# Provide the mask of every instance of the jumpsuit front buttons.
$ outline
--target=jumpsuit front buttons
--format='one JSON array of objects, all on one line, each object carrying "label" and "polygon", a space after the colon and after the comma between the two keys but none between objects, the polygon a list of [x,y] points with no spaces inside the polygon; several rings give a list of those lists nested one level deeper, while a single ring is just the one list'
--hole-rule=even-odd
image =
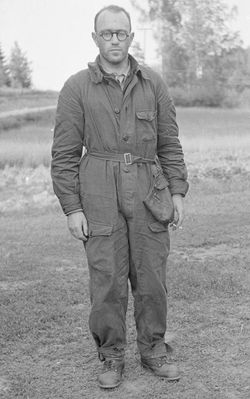
[{"label": "jumpsuit front buttons", "polygon": [[118,114],[120,113],[120,110],[116,107],[115,106],[114,111],[117,115]]},{"label": "jumpsuit front buttons", "polygon": [[129,137],[127,136],[125,136],[121,139],[126,142],[127,142]]}]

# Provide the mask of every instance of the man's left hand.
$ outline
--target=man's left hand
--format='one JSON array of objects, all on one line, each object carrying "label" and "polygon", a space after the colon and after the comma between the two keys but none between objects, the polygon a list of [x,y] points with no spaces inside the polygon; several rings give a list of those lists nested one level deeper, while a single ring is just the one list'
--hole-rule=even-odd
[{"label": "man's left hand", "polygon": [[172,196],[172,198],[174,206],[174,219],[172,225],[174,230],[180,228],[181,228],[184,218],[185,214],[184,213],[184,200],[183,196],[179,194],[176,194]]}]

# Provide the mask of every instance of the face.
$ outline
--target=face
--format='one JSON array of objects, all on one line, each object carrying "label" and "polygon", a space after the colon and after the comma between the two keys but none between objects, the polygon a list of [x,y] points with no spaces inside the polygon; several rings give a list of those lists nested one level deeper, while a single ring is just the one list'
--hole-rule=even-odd
[{"label": "face", "polygon": [[[130,26],[129,21],[127,17],[123,12],[115,13],[106,10],[102,12],[99,16],[97,20],[97,24],[96,28],[97,32],[91,34],[96,44],[99,49],[100,55],[108,64],[115,65],[121,64],[127,57],[129,48],[132,42],[134,35],[133,33],[130,33]],[[110,41],[105,41],[101,35],[100,37],[100,33],[107,30],[114,31],[121,30],[126,31],[129,35],[125,41],[119,41],[116,34],[113,35]]]}]

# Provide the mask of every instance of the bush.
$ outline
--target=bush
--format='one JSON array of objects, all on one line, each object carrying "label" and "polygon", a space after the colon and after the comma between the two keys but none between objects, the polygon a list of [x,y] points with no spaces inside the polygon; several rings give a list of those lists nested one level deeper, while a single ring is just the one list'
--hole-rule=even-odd
[{"label": "bush", "polygon": [[202,106],[215,107],[219,107],[223,105],[224,95],[224,91],[221,87],[217,86],[212,86],[207,84],[201,85],[195,85],[187,87],[175,87],[170,88],[170,92],[176,106]]},{"label": "bush", "polygon": [[239,106],[240,104],[240,100],[241,94],[234,88],[226,88],[224,92],[224,97],[221,105],[226,108],[235,108]]},{"label": "bush", "polygon": [[242,93],[240,94],[239,99],[240,106],[243,108],[250,109],[250,87],[246,87]]},{"label": "bush", "polygon": [[244,108],[250,108],[250,88],[247,86],[244,90],[240,92],[234,87],[226,86],[228,87],[210,85],[206,83],[203,84],[183,87],[170,87],[170,93],[173,99],[176,106],[191,107],[195,106],[210,107],[235,108],[239,107]]}]

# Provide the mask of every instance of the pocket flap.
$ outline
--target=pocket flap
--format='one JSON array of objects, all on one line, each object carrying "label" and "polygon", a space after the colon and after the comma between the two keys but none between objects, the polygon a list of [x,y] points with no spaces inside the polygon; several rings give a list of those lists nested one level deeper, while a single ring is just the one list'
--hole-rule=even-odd
[{"label": "pocket flap", "polygon": [[89,231],[89,237],[102,236],[110,236],[112,232],[112,226],[108,226],[104,225],[94,222],[89,221],[88,225]]},{"label": "pocket flap", "polygon": [[158,232],[164,232],[168,230],[168,226],[163,224],[163,223],[158,222],[154,222],[150,224],[149,225],[150,230],[157,233]]},{"label": "pocket flap", "polygon": [[143,110],[145,111],[140,111],[136,112],[137,118],[139,119],[141,119],[149,121],[155,120],[154,119],[156,116],[157,111]]}]

